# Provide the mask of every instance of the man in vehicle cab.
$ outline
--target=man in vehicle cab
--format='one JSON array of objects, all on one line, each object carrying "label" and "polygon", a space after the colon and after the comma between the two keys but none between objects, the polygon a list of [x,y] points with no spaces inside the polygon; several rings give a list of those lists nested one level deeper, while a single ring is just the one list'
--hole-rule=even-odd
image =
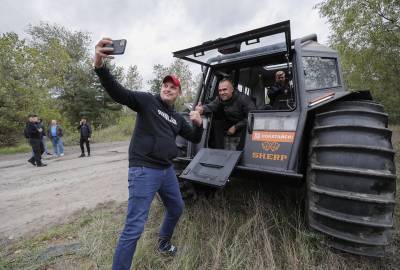
[{"label": "man in vehicle cab", "polygon": [[290,87],[286,79],[285,72],[280,70],[275,73],[275,82],[270,88],[268,92],[268,96],[270,100],[270,105],[271,105],[273,109],[288,109],[288,104],[287,106],[286,102],[289,98],[290,92]]},{"label": "man in vehicle cab", "polygon": [[240,137],[240,141],[237,150],[242,150],[244,146],[244,142],[246,131],[248,113],[252,110],[256,110],[256,106],[248,95],[245,94],[234,89],[233,83],[228,78],[224,78],[219,82],[218,89],[218,96],[211,102],[203,106],[200,102],[195,108],[195,110],[202,114],[214,113],[212,128],[213,132],[214,148],[220,149],[224,149],[224,138],[225,134],[229,136],[236,136]]}]

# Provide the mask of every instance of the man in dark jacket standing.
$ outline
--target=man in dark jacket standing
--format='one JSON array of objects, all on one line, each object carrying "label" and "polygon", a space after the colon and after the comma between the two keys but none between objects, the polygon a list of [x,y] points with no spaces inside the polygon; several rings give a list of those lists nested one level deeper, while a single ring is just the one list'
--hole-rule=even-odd
[{"label": "man in dark jacket standing", "polygon": [[166,76],[163,80],[160,95],[154,96],[149,93],[127,90],[115,80],[103,63],[103,58],[113,58],[106,54],[113,49],[104,46],[113,42],[109,39],[102,39],[97,43],[94,62],[95,70],[104,88],[115,101],[128,107],[137,112],[135,127],[129,148],[129,169],[128,173],[129,195],[127,215],[124,228],[119,240],[113,260],[113,269],[130,269],[137,242],[143,231],[147,219],[150,206],[157,191],[160,196],[166,208],[164,219],[159,234],[158,251],[165,254],[174,255],[178,249],[170,242],[175,227],[182,213],[184,204],[180,193],[179,186],[171,160],[177,156],[178,151],[175,141],[177,134],[195,143],[200,141],[202,134],[202,118],[198,112],[189,112],[194,127],[190,126],[182,116],[174,111],[174,104],[178,96],[182,94],[179,79],[173,75]]},{"label": "man in dark jacket standing", "polygon": [[83,116],[78,127],[77,128],[80,132],[80,141],[81,155],[78,157],[85,157],[84,147],[84,143],[86,144],[86,148],[88,156],[90,156],[90,145],[89,141],[92,133],[90,125],[87,123],[87,119],[84,117]]},{"label": "man in dark jacket standing", "polygon": [[218,149],[224,149],[224,138],[225,132],[228,136],[232,136],[236,134],[240,136],[240,142],[236,150],[242,150],[244,146],[244,142],[247,123],[247,118],[249,111],[257,109],[249,96],[234,89],[233,84],[229,79],[225,78],[219,82],[218,89],[218,96],[211,102],[203,106],[200,102],[196,107],[196,110],[201,114],[214,113],[213,123],[214,147]]},{"label": "man in dark jacket standing", "polygon": [[26,129],[27,137],[28,135],[30,145],[31,145],[34,156],[27,161],[38,167],[42,167],[48,165],[43,163],[42,164],[41,157],[44,152],[44,148],[42,142],[42,134],[43,130],[41,126],[39,124],[38,116],[33,114],[29,116],[29,121],[27,124]]}]

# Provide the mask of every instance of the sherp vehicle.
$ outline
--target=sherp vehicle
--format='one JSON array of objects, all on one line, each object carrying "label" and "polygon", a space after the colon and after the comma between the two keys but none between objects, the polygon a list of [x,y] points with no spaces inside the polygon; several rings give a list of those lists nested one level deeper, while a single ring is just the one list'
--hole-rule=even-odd
[{"label": "sherp vehicle", "polygon": [[[224,77],[229,77],[234,83],[236,88],[252,98],[258,109],[248,113],[248,123],[244,149],[236,152],[238,138],[226,136],[225,149],[213,149],[211,130],[212,116],[204,117],[204,136],[199,144],[189,143],[182,138],[177,137],[177,145],[181,150],[181,154],[174,162],[180,178],[195,183],[221,188],[225,186],[231,174],[245,175],[247,179],[255,175],[267,182],[276,175],[286,177],[293,181],[302,181],[306,186],[305,206],[308,224],[313,229],[325,235],[332,247],[355,254],[371,256],[383,256],[393,236],[396,178],[393,147],[391,141],[392,132],[388,128],[388,117],[382,106],[373,101],[369,91],[350,91],[345,87],[338,54],[335,50],[318,43],[316,34],[291,41],[290,20],[278,23],[224,38],[206,42],[198,46],[174,52],[173,56],[202,65],[203,76],[194,105],[200,101],[205,105],[217,96],[218,82]],[[278,106],[269,106],[267,91],[274,82],[274,73],[279,70],[285,71],[290,89],[286,96],[278,101]]]}]

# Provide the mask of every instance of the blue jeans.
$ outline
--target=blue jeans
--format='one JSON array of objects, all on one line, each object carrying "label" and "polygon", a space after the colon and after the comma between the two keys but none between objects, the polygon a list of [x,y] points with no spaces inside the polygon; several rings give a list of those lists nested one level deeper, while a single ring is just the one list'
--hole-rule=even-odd
[{"label": "blue jeans", "polygon": [[59,155],[64,153],[64,148],[61,138],[57,137],[52,137],[52,145],[53,143],[54,154]]},{"label": "blue jeans", "polygon": [[175,172],[172,166],[166,169],[157,169],[145,167],[129,167],[128,180],[129,195],[127,215],[124,228],[122,232],[117,246],[115,251],[112,270],[130,269],[137,243],[144,229],[145,224],[147,220],[150,207],[156,192],[158,192],[166,209],[163,222],[159,234],[160,239],[171,239],[175,227],[183,211],[184,205]]},{"label": "blue jeans", "polygon": [[42,142],[44,149],[44,153],[46,153],[47,155],[48,151],[45,136],[42,137]]}]

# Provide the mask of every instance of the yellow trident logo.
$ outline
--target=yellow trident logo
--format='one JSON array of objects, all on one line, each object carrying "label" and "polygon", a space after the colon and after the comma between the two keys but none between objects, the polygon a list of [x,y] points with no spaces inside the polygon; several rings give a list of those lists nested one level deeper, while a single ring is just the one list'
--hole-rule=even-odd
[{"label": "yellow trident logo", "polygon": [[280,144],[276,142],[262,142],[261,145],[263,150],[267,151],[271,151],[274,152],[278,150],[280,146]]}]

